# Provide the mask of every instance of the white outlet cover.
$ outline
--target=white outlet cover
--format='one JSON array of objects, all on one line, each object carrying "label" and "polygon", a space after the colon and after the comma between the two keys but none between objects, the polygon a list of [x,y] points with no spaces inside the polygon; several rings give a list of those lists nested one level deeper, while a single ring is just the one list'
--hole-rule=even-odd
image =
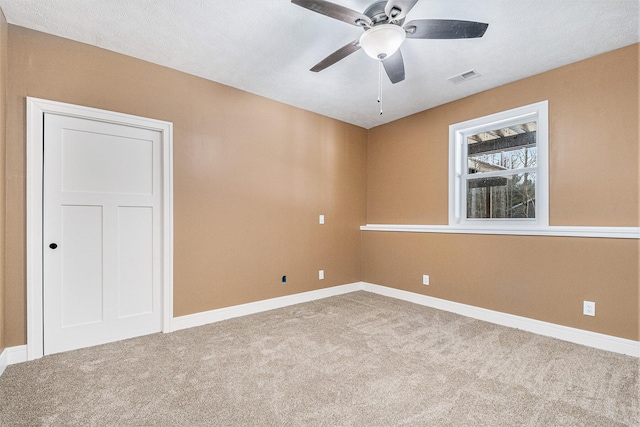
[{"label": "white outlet cover", "polygon": [[318,273],[319,279],[319,280],[323,280],[324,278],[324,270],[319,270],[319,275]]},{"label": "white outlet cover", "polygon": [[319,215],[319,224],[324,224],[325,222],[325,220],[324,215]]},{"label": "white outlet cover", "polygon": [[583,314],[589,316],[595,316],[595,302],[587,301],[583,301]]},{"label": "white outlet cover", "polygon": [[423,285],[429,285],[429,275],[423,275]]}]

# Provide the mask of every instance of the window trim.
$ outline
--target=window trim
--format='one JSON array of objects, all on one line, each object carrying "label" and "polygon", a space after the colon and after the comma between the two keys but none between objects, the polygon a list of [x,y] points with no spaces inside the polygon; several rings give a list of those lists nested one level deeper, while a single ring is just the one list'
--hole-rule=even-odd
[{"label": "window trim", "polygon": [[[548,141],[549,129],[548,100],[470,120],[450,125],[449,130],[449,226],[477,229],[494,229],[498,228],[520,229],[545,228],[549,226],[549,158]],[[536,195],[536,219],[470,219],[466,218],[466,194],[463,179],[463,167],[466,167],[466,137],[485,130],[494,129],[528,121],[535,119],[537,123],[536,136],[537,158]]]}]

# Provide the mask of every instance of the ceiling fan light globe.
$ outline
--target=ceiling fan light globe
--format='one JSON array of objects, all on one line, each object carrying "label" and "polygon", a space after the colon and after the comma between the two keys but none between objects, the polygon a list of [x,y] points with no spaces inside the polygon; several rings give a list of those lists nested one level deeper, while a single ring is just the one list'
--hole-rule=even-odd
[{"label": "ceiling fan light globe", "polygon": [[399,49],[406,37],[406,31],[401,27],[394,24],[380,24],[364,32],[360,38],[359,43],[362,48],[369,57],[376,59],[383,59],[392,55]]}]

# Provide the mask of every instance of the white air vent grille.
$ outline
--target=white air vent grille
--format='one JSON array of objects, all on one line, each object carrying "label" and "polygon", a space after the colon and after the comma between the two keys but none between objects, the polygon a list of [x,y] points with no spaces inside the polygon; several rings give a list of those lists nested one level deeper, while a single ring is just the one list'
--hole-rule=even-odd
[{"label": "white air vent grille", "polygon": [[468,71],[451,77],[447,79],[455,84],[456,84],[476,78],[482,76],[474,70],[470,70]]}]

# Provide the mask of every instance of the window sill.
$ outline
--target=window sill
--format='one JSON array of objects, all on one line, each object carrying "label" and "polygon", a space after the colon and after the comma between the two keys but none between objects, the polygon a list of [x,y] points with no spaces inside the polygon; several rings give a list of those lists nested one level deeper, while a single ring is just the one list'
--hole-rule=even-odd
[{"label": "window sill", "polygon": [[580,226],[553,226],[534,228],[500,227],[471,228],[457,227],[446,225],[413,225],[391,224],[368,224],[360,227],[360,231],[378,231],[397,232],[430,233],[469,234],[508,235],[535,236],[577,237],[600,238],[640,239],[640,227]]}]

